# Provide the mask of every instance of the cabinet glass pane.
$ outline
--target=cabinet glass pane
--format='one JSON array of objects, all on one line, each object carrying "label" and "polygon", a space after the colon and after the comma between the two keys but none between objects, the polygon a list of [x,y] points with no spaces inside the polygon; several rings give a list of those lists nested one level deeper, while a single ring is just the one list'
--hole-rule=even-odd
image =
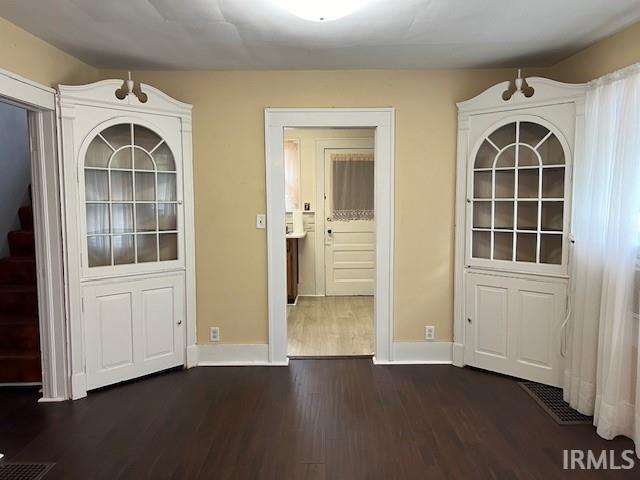
[{"label": "cabinet glass pane", "polygon": [[520,230],[537,230],[538,222],[538,201],[518,201],[517,222],[517,228]]},{"label": "cabinet glass pane", "polygon": [[114,261],[114,265],[128,264],[135,263],[134,235],[120,235],[118,236],[113,236],[112,240]]},{"label": "cabinet glass pane", "polygon": [[546,264],[554,264],[558,265],[562,263],[562,250],[563,236],[558,234],[541,234],[540,257],[540,262]]},{"label": "cabinet glass pane", "polygon": [[156,199],[155,194],[155,174],[147,172],[136,172],[135,177],[136,190],[135,191],[135,197],[137,201],[153,201]]},{"label": "cabinet glass pane", "polygon": [[134,168],[137,170],[149,170],[153,171],[155,168],[150,156],[144,151],[135,147],[134,152]]},{"label": "cabinet glass pane", "polygon": [[110,127],[101,132],[101,134],[110,145],[116,150],[121,147],[127,145],[131,145],[132,141],[131,134],[131,124],[119,124]]},{"label": "cabinet glass pane", "polygon": [[131,147],[125,147],[114,154],[111,160],[110,164],[110,168],[119,169],[132,169],[131,151]]},{"label": "cabinet glass pane", "polygon": [[496,177],[495,182],[495,198],[514,198],[515,186],[515,171],[511,170],[507,170],[505,171],[496,171],[495,174]]},{"label": "cabinet glass pane", "polygon": [[491,228],[491,201],[475,201],[473,207],[473,228]]},{"label": "cabinet glass pane", "polygon": [[85,167],[91,167],[106,168],[110,157],[113,151],[98,135],[92,141],[87,151],[85,158]]},{"label": "cabinet glass pane", "polygon": [[168,260],[177,260],[178,256],[177,239],[177,234],[173,233],[169,233],[167,234],[160,234],[159,239],[160,261]]},{"label": "cabinet glass pane", "polygon": [[[122,204],[114,203],[112,206],[112,233],[128,233],[134,231],[133,204]],[[114,250],[115,248],[115,242],[114,244]]]},{"label": "cabinet glass pane", "polygon": [[110,236],[101,236],[99,237],[88,237],[87,242],[88,263],[90,267],[105,266],[111,265]]},{"label": "cabinet glass pane", "polygon": [[537,153],[532,149],[526,146],[520,145],[519,147],[518,166],[524,167],[529,166],[539,166],[540,162]]},{"label": "cabinet glass pane", "polygon": [[153,262],[157,261],[157,234],[140,234],[136,236],[137,238],[137,259],[139,263],[149,262]]},{"label": "cabinet glass pane", "polygon": [[548,168],[543,170],[543,198],[564,198],[565,168],[561,167],[562,168]]},{"label": "cabinet glass pane", "polygon": [[542,230],[547,231],[563,231],[563,220],[564,202],[543,201],[542,204]]},{"label": "cabinet glass pane", "polygon": [[156,231],[156,213],[155,204],[136,204],[136,232]]},{"label": "cabinet glass pane", "polygon": [[539,190],[539,169],[520,169],[518,172],[518,198],[538,198]]},{"label": "cabinet glass pane", "polygon": [[498,157],[496,161],[496,168],[515,167],[516,161],[516,150],[515,146],[510,146],[501,152]]},{"label": "cabinet glass pane", "polygon": [[158,201],[177,201],[176,186],[176,173],[158,173],[157,177],[158,187]]},{"label": "cabinet glass pane", "polygon": [[477,169],[482,168],[492,168],[494,160],[498,152],[489,142],[485,140],[480,147],[476,156],[475,163],[474,167]]},{"label": "cabinet glass pane", "polygon": [[565,163],[564,152],[561,144],[555,135],[551,135],[538,149],[538,151],[542,157],[542,161],[544,165],[560,165]]},{"label": "cabinet glass pane", "polygon": [[132,174],[131,172],[117,171],[111,171],[111,185],[112,201],[129,201],[133,200]]},{"label": "cabinet glass pane", "polygon": [[495,201],[495,214],[494,227],[497,229],[513,229],[514,219],[514,201]]},{"label": "cabinet glass pane", "polygon": [[483,198],[490,199],[492,191],[492,172],[474,172],[474,198]]},{"label": "cabinet glass pane", "polygon": [[501,149],[508,145],[515,143],[516,139],[516,124],[512,123],[501,127],[491,134],[489,137],[493,143]]},{"label": "cabinet glass pane", "polygon": [[516,249],[516,260],[523,262],[536,262],[536,256],[537,236],[536,234],[522,233],[518,233],[516,241],[517,242]]},{"label": "cabinet glass pane", "polygon": [[494,260],[504,260],[511,261],[513,258],[513,233],[501,232],[494,232]]},{"label": "cabinet glass pane", "polygon": [[157,169],[160,171],[175,171],[176,169],[173,155],[170,150],[166,143],[162,143],[153,153],[152,155],[156,163]]},{"label": "cabinet glass pane", "polygon": [[163,231],[170,230],[177,230],[177,206],[175,203],[167,204],[160,203],[157,205],[158,213],[158,224],[159,230]]},{"label": "cabinet glass pane", "polygon": [[472,243],[472,256],[475,258],[490,259],[491,232],[478,231],[474,231],[472,234],[473,238]]},{"label": "cabinet glass pane", "polygon": [[544,138],[549,132],[547,128],[539,124],[530,122],[520,122],[520,126],[519,139],[520,143],[524,143],[529,145],[535,148]]},{"label": "cabinet glass pane", "polygon": [[134,144],[148,151],[152,150],[161,142],[161,138],[154,132],[146,128],[139,125],[134,125]]},{"label": "cabinet glass pane", "polygon": [[108,180],[108,172],[106,171],[85,169],[85,193],[87,201],[109,201]]},{"label": "cabinet glass pane", "polygon": [[108,204],[86,204],[86,214],[87,232],[89,235],[94,234],[102,234],[109,233],[109,208]]}]

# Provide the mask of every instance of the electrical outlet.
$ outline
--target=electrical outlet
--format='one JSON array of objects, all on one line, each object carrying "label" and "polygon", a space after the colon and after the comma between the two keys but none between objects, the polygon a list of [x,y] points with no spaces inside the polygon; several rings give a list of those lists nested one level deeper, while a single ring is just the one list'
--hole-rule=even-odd
[{"label": "electrical outlet", "polygon": [[218,342],[220,339],[220,331],[219,327],[210,327],[210,341],[213,342]]},{"label": "electrical outlet", "polygon": [[434,340],[435,338],[435,326],[425,326],[425,340]]},{"label": "electrical outlet", "polygon": [[256,228],[259,229],[265,229],[266,227],[266,214],[258,214],[256,218]]}]

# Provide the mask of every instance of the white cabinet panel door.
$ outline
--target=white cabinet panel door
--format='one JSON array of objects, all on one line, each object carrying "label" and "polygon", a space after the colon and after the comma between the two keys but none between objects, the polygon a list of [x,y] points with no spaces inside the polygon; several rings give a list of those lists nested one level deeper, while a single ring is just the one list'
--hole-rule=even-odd
[{"label": "white cabinet panel door", "polygon": [[[335,214],[333,204],[335,173],[332,167],[332,155],[373,155],[374,149],[325,149],[325,213],[327,217],[325,223],[325,292],[326,296],[353,295],[374,295],[375,285],[375,221],[367,219],[345,220]],[[355,205],[368,203],[360,198],[368,192],[373,200],[373,170],[362,169],[361,171],[349,172],[338,180],[343,190],[349,189],[350,183],[364,185],[365,192],[355,195],[349,201]],[[373,168],[373,161],[363,161],[362,165]],[[371,173],[370,179],[366,173]]]},{"label": "white cabinet panel door", "polygon": [[547,282],[516,278],[469,273],[466,278],[467,284],[465,356],[465,364],[492,371],[551,385],[559,386],[561,382],[561,358],[559,352],[561,328],[566,308],[566,284],[559,282]]},{"label": "white cabinet panel door", "polygon": [[84,322],[85,328],[87,389],[92,389],[142,376],[184,364],[184,340],[182,327],[184,312],[184,276],[179,274],[128,281],[92,285],[84,288]]}]

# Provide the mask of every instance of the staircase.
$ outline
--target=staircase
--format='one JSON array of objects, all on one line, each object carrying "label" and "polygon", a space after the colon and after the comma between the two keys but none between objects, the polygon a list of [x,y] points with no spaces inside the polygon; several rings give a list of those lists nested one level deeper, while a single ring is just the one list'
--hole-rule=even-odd
[{"label": "staircase", "polygon": [[10,256],[0,259],[0,383],[41,382],[41,372],[36,275],[34,231],[33,226],[33,211],[31,206],[24,206],[19,209],[19,216],[21,229],[9,232],[8,237]]}]

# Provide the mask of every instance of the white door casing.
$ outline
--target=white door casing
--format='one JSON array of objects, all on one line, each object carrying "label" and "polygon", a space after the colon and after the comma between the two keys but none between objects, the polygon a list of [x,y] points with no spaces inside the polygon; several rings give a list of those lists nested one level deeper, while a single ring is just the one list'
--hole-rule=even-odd
[{"label": "white door casing", "polygon": [[325,175],[324,202],[325,221],[324,236],[325,253],[324,257],[325,265],[325,295],[329,296],[366,295],[374,295],[375,285],[375,220],[357,220],[345,221],[334,218],[332,212],[333,178],[332,180],[331,155],[338,153],[373,153],[375,149],[325,149],[324,154]]},{"label": "white door casing", "polygon": [[387,363],[392,361],[393,310],[394,159],[394,108],[328,108],[308,109],[266,108],[265,113],[266,164],[267,185],[267,223],[269,358],[270,365],[287,365],[286,285],[285,230],[284,127],[309,127],[313,128],[342,127],[356,127],[375,128],[376,163],[375,168],[376,254],[376,294],[374,310],[375,326],[375,350],[374,363]]},{"label": "white door casing", "polygon": [[[140,85],[142,100],[132,93],[118,97],[114,93],[124,85],[121,80],[107,80],[83,86],[60,86],[59,103],[63,158],[65,236],[67,240],[68,301],[71,360],[71,389],[73,398],[81,398],[90,389],[179,365],[195,366],[195,268],[191,142],[191,106],[177,101],[148,85]],[[107,230],[104,237],[94,227],[88,228],[85,206],[91,203],[108,208],[110,220],[116,206],[126,209],[121,200],[112,195],[114,174],[136,180],[139,173],[110,165],[108,172],[85,163],[85,156],[91,142],[107,128],[123,124],[144,127],[164,141],[175,162],[174,171],[162,172],[160,167],[140,171],[141,189],[145,179],[156,179],[152,201],[144,205],[146,197],[136,198],[137,183],[133,181],[134,203],[129,200],[135,220],[135,212],[152,209],[156,212],[154,227],[144,236],[146,229],[138,230],[138,223],[130,233]],[[88,233],[94,238],[108,238],[109,243],[135,238],[135,259],[118,264],[111,252],[111,260],[101,266],[89,257]],[[95,175],[108,173],[108,199],[97,201],[85,195],[85,172]],[[163,231],[176,231],[177,256],[163,256],[160,243],[151,251],[148,247],[150,241],[168,240]],[[175,198],[165,200],[160,197],[160,175],[176,177]],[[176,227],[160,227],[160,208],[176,211]],[[143,252],[158,252],[150,263],[141,256]],[[111,158],[115,158],[119,146],[106,142],[114,152]],[[162,313],[153,307],[154,303],[163,306]]]}]

